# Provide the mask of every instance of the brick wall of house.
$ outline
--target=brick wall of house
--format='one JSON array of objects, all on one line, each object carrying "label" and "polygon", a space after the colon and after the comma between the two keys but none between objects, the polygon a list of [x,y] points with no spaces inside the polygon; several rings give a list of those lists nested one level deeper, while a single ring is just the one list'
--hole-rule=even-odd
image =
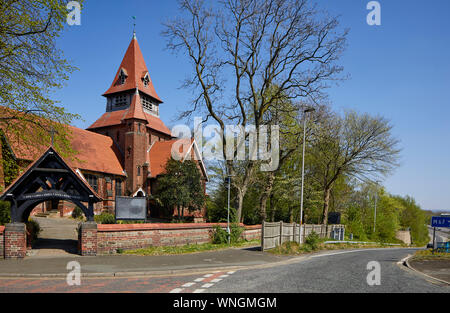
[{"label": "brick wall of house", "polygon": [[[152,246],[172,246],[190,244],[201,244],[210,242],[212,233],[214,228],[217,224],[211,223],[187,223],[183,224],[130,224],[98,225],[97,240],[97,254],[112,254],[116,253],[118,249],[137,249]],[[259,239],[261,235],[261,225],[254,226],[246,226],[242,237],[248,240]],[[226,228],[226,223],[219,224],[222,228]]]},{"label": "brick wall of house", "polygon": [[0,258],[3,258],[4,256],[4,228],[5,228],[4,226],[0,226]]}]

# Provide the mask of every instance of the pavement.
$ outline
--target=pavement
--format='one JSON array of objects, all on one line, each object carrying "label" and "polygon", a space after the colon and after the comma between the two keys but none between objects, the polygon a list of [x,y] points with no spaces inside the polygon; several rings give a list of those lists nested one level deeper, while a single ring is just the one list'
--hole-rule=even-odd
[{"label": "pavement", "polygon": [[68,262],[75,261],[80,263],[82,276],[107,276],[160,275],[190,273],[224,268],[233,269],[271,264],[291,259],[291,257],[278,256],[261,252],[257,246],[248,248],[233,248],[209,252],[196,253],[177,255],[147,256],[125,255],[106,255],[91,257],[75,255],[52,257],[47,255],[27,257],[21,260],[0,260],[0,277],[16,276],[21,277],[43,277],[66,276],[68,272],[67,268]]},{"label": "pavement", "polygon": [[435,278],[441,281],[445,282],[450,286],[450,259],[413,259],[408,261],[408,266],[414,270],[418,271],[430,277]]}]

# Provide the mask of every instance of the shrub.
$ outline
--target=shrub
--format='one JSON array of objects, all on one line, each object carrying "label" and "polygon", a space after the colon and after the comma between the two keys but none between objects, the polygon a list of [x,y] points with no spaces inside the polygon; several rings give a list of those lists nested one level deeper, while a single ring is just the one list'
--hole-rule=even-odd
[{"label": "shrub", "polygon": [[228,242],[228,232],[218,225],[217,224],[214,228],[212,236],[212,243],[215,244],[223,244]]},{"label": "shrub", "polygon": [[103,212],[99,215],[97,215],[94,217],[95,221],[96,222],[100,224],[114,224],[116,223],[114,215],[106,212]]},{"label": "shrub", "polygon": [[38,236],[42,229],[40,227],[39,223],[34,220],[30,218],[26,224],[26,228],[31,237],[31,242],[33,243],[37,240]]},{"label": "shrub", "polygon": [[[223,244],[228,243],[228,235],[227,231],[218,225],[216,225],[213,232],[212,239],[212,243],[215,244]],[[237,224],[230,224],[230,243],[235,243],[239,241],[242,233],[244,229]]]},{"label": "shrub", "polygon": [[72,212],[72,218],[76,219],[80,219],[83,218],[83,211],[77,206]]},{"label": "shrub", "polygon": [[4,201],[0,201],[0,225],[4,225],[8,223],[10,223],[10,206],[9,202]]},{"label": "shrub", "polygon": [[311,249],[312,250],[316,250],[319,248],[320,238],[318,234],[314,232],[313,232],[307,236],[305,240],[305,245]]}]

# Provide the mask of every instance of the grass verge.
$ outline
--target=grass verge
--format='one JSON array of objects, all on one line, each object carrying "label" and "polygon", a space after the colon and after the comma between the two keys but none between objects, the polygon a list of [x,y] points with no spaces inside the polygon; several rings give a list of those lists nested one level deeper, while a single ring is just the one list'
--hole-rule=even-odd
[{"label": "grass verge", "polygon": [[151,255],[155,256],[160,255],[170,255],[195,253],[220,250],[230,248],[246,247],[251,246],[260,245],[260,240],[254,240],[250,241],[241,241],[230,245],[226,244],[214,244],[210,243],[200,244],[191,244],[180,246],[167,246],[149,247],[141,249],[131,250],[116,251],[121,254],[130,255],[138,255],[147,256]]},{"label": "grass verge", "polygon": [[426,250],[422,250],[416,251],[416,252],[412,258],[414,260],[449,260],[450,262],[450,253],[439,252],[435,252],[433,255],[432,249],[428,249]]},{"label": "grass verge", "polygon": [[[336,244],[326,244],[322,241],[315,246],[313,246],[306,244],[301,245],[295,242],[286,242],[281,245],[273,249],[268,250],[267,252],[278,255],[301,255],[310,253],[314,252],[330,250],[351,249],[377,248],[397,248],[400,246],[393,246],[381,243],[369,244],[338,243]],[[400,247],[407,247],[406,245]]]}]

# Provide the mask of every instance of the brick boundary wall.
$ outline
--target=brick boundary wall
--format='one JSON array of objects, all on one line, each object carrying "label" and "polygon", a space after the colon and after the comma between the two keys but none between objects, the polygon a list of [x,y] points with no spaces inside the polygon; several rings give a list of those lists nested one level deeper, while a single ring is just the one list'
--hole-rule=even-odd
[{"label": "brick boundary wall", "polygon": [[[173,246],[189,244],[201,244],[210,242],[212,233],[215,226],[219,225],[226,230],[227,223],[195,223],[173,224],[159,224],[99,224],[97,232],[97,254],[116,254],[118,249],[127,250],[145,248],[151,246]],[[247,240],[260,239],[261,235],[261,225],[249,226],[240,225],[245,228],[242,237]]]},{"label": "brick boundary wall", "polygon": [[4,226],[0,226],[0,258],[3,258],[4,256],[4,231],[5,227]]},{"label": "brick boundary wall", "polygon": [[5,226],[4,235],[4,258],[8,259],[25,258],[27,250],[26,243],[26,227],[24,223],[10,223]]},{"label": "brick boundary wall", "polygon": [[96,256],[98,248],[98,225],[94,222],[85,222],[80,224],[79,232],[78,237],[78,250],[80,255],[85,256]]}]

